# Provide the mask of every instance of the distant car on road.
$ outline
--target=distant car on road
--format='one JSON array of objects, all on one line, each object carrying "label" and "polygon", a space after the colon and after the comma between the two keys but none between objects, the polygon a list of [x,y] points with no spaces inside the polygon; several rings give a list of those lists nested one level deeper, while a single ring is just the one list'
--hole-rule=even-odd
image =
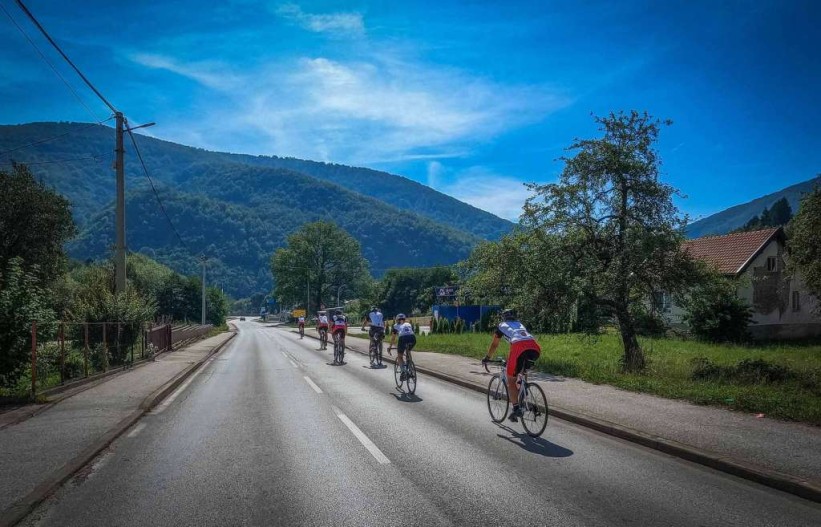
[{"label": "distant car on road", "polygon": [[239,320],[241,321],[245,321],[245,317],[243,316],[241,316]]}]

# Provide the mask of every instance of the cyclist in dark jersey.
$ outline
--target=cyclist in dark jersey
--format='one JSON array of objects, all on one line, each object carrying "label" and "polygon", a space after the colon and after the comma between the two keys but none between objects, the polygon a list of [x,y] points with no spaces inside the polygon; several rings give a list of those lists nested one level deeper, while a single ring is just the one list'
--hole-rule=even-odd
[{"label": "cyclist in dark jersey", "polygon": [[502,312],[503,321],[498,325],[486,356],[482,362],[486,364],[495,354],[501,339],[507,340],[510,344],[510,351],[506,367],[507,382],[509,394],[509,400],[513,402],[513,410],[509,419],[514,422],[523,415],[518,403],[518,395],[517,376],[526,368],[530,367],[539,357],[541,350],[535,339],[518,320],[514,310],[509,309]]}]

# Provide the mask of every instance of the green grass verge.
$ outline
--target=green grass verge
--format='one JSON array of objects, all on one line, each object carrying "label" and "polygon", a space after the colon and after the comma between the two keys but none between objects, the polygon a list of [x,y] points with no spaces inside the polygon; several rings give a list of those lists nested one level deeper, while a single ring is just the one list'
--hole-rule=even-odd
[{"label": "green grass verge", "polygon": [[[590,336],[572,334],[568,335],[542,335],[537,338],[543,351],[535,367],[541,371],[674,399],[683,399],[698,404],[713,405],[821,426],[821,344],[803,344],[721,345],[674,339],[642,339],[641,343],[648,360],[648,367],[643,374],[626,374],[621,372],[619,360],[622,354],[620,338],[613,334]],[[484,356],[491,340],[488,334],[437,334],[417,336],[417,349],[480,358]],[[741,362],[747,360],[761,360],[785,375],[778,381],[733,375]],[[698,378],[693,360],[706,357],[719,373],[712,377]],[[500,348],[500,354],[507,353],[504,343]]]}]

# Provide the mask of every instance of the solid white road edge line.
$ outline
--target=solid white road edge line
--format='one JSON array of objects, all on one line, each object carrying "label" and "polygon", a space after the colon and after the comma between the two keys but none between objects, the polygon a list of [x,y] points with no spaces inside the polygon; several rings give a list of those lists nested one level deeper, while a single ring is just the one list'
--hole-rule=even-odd
[{"label": "solid white road edge line", "polygon": [[140,423],[135,426],[133,430],[127,434],[127,438],[132,438],[136,436],[146,427],[146,423]]},{"label": "solid white road edge line", "polygon": [[321,389],[307,376],[304,376],[304,378],[314,391],[319,394],[323,393]]},{"label": "solid white road edge line", "polygon": [[373,456],[379,464],[388,464],[391,462],[372,441],[344,414],[337,412],[338,418],[344,423],[360,442]]},{"label": "solid white road edge line", "polygon": [[194,380],[201,372],[207,368],[214,359],[214,358],[209,359],[196,371],[164,401],[157,406],[152,412],[153,413],[158,414],[164,411]]}]

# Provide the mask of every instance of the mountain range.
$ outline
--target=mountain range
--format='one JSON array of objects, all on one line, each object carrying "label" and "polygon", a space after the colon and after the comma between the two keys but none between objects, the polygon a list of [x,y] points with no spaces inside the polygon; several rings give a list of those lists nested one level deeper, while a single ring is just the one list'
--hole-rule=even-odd
[{"label": "mountain range", "polygon": [[[307,221],[332,220],[348,231],[360,242],[373,274],[379,276],[389,268],[451,264],[465,258],[481,239],[496,239],[512,229],[512,223],[403,177],[369,169],[288,158],[212,152],[137,134],[136,141],[157,193],[151,188],[126,134],[126,226],[128,250],[147,254],[181,273],[192,274],[199,272],[198,254],[207,255],[209,279],[237,298],[271,290],[269,259],[276,248],[284,245],[286,237]],[[8,168],[11,160],[26,163],[36,176],[69,199],[82,234],[68,246],[70,255],[81,260],[107,258],[113,245],[115,181],[113,167],[114,129],[100,124],[64,123],[32,123],[0,126],[0,167]]]},{"label": "mountain range", "polygon": [[704,236],[725,234],[741,227],[753,217],[761,214],[765,207],[769,208],[782,198],[786,198],[794,214],[798,211],[801,198],[806,194],[812,191],[815,186],[821,186],[821,174],[813,178],[739,205],[734,206],[689,224],[686,229],[686,233],[689,238],[695,238]]}]

